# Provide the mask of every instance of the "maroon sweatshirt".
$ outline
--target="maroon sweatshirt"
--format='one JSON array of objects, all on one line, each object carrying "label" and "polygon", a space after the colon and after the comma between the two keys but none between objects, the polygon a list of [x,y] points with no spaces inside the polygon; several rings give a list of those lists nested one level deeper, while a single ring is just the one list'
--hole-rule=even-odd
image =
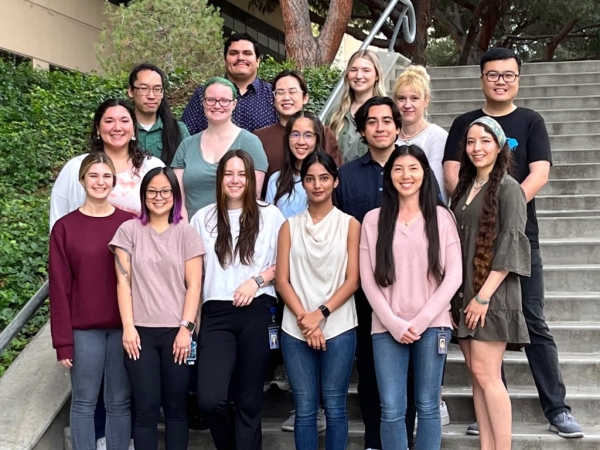
[{"label": "maroon sweatshirt", "polygon": [[117,299],[115,261],[108,245],[121,224],[132,218],[132,214],[116,208],[112,215],[105,217],[93,217],[87,216],[76,210],[66,215],[55,223],[50,236],[49,264],[50,314],[53,346],[57,351],[58,360],[73,358],[73,329],[81,329],[122,328]]}]

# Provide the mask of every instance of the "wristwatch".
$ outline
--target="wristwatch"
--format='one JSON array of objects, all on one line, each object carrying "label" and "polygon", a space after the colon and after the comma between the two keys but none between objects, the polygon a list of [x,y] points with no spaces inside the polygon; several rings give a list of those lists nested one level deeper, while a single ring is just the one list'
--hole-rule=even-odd
[{"label": "wristwatch", "polygon": [[251,277],[258,285],[259,289],[264,283],[264,280],[262,276],[258,275],[256,276]]},{"label": "wristwatch", "polygon": [[324,305],[320,305],[319,308],[319,309],[322,313],[325,318],[327,318],[329,317],[331,313],[329,309]]},{"label": "wristwatch", "polygon": [[180,325],[184,327],[189,331],[190,331],[192,334],[195,329],[196,324],[194,323],[196,322],[185,321],[185,320],[180,322]]}]

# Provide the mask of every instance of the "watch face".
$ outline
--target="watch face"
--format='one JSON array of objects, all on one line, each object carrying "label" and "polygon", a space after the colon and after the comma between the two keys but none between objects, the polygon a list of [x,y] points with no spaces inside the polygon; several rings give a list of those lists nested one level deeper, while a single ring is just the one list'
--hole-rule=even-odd
[{"label": "watch face", "polygon": [[265,282],[264,281],[263,277],[259,275],[259,276],[256,277],[256,281],[261,285]]}]

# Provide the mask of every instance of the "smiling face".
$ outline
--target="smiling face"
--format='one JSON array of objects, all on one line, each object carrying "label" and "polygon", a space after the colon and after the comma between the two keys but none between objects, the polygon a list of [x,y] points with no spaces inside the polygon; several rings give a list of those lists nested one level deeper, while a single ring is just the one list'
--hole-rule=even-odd
[{"label": "smiling face", "polygon": [[81,181],[80,181],[88,198],[96,200],[103,200],[107,199],[113,188],[113,181],[115,176],[109,166],[104,163],[95,163],[91,165]]},{"label": "smiling face", "polygon": [[408,85],[403,87],[397,95],[395,100],[401,115],[403,125],[414,124],[425,118],[425,112],[429,102],[429,98],[410,85]]},{"label": "smiling face", "polygon": [[500,152],[500,148],[493,135],[485,130],[481,125],[475,124],[468,130],[466,142],[466,151],[470,160],[476,168],[478,173],[487,175],[492,169]]},{"label": "smiling face", "polygon": [[216,123],[222,123],[231,120],[232,113],[236,105],[234,93],[230,87],[217,83],[215,83],[208,86],[204,93],[204,99],[230,100],[230,103],[226,106],[222,106],[220,102],[217,101],[214,105],[210,106],[204,100],[203,102],[205,114],[209,122]]},{"label": "smiling face", "polygon": [[[151,70],[143,70],[137,73],[137,77],[134,83],[134,88],[129,87],[128,92],[129,97],[133,100],[137,115],[140,112],[147,115],[156,113],[162,101],[163,95],[157,95],[153,92],[155,88],[163,88],[162,78],[159,73]],[[142,95],[139,89],[136,88],[149,88],[148,95]]]},{"label": "smiling face", "polygon": [[146,196],[145,201],[151,217],[169,216],[174,203],[172,187],[166,175],[161,172],[152,178],[146,189]]},{"label": "smiling face", "polygon": [[222,181],[222,188],[227,200],[228,209],[237,209],[242,207],[247,181],[245,163],[240,157],[232,157],[226,164]]},{"label": "smiling face", "polygon": [[308,199],[310,203],[320,203],[332,200],[333,190],[338,186],[338,179],[334,178],[321,163],[315,161],[308,169],[302,181],[303,186],[307,194]]},{"label": "smiling face", "polygon": [[301,117],[296,120],[293,125],[289,135],[289,147],[296,160],[297,170],[301,166],[302,162],[308,155],[314,151],[316,144],[316,135],[312,120],[305,117]]},{"label": "smiling face", "polygon": [[488,81],[485,75],[490,72],[494,72],[500,74],[510,72],[515,74],[519,74],[519,69],[517,61],[513,58],[509,59],[490,61],[485,64],[483,69],[483,73],[481,77],[482,90],[487,102],[499,104],[505,104],[512,103],[518,94],[519,84],[519,76],[511,83],[507,83],[503,77],[494,82]]},{"label": "smiling face", "polygon": [[374,64],[366,58],[358,58],[352,62],[348,70],[346,78],[350,88],[353,89],[355,94],[372,93],[378,77]]},{"label": "smiling face", "polygon": [[375,150],[386,151],[392,149],[398,137],[399,129],[396,125],[393,119],[392,109],[387,105],[374,105],[369,108],[365,128],[361,135],[365,137],[370,149]]},{"label": "smiling face", "polygon": [[308,101],[309,97],[303,93],[299,81],[293,76],[286,76],[281,78],[280,78],[274,88],[274,101],[275,107],[281,118],[288,119],[297,112],[303,109],[303,107]]},{"label": "smiling face", "polygon": [[103,143],[105,148],[115,151],[123,149],[127,149],[129,142],[134,135],[134,125],[133,120],[126,108],[122,106],[114,106],[106,109],[98,125],[98,130],[99,136]]},{"label": "smiling face", "polygon": [[424,170],[418,159],[411,155],[404,155],[397,158],[392,166],[391,175],[392,184],[398,193],[401,199],[405,200],[413,196],[418,196],[424,179]]},{"label": "smiling face", "polygon": [[245,40],[239,40],[231,43],[225,58],[225,65],[228,78],[232,80],[247,80],[256,78],[258,72],[259,60],[256,56],[253,43]]}]

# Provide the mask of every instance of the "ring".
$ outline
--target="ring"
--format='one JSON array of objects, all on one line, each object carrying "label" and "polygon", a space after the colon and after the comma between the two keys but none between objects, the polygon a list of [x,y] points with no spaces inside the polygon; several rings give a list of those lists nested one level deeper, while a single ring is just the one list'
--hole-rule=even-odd
[{"label": "ring", "polygon": [[183,350],[186,352],[188,352],[190,350],[186,348],[186,349]]}]

